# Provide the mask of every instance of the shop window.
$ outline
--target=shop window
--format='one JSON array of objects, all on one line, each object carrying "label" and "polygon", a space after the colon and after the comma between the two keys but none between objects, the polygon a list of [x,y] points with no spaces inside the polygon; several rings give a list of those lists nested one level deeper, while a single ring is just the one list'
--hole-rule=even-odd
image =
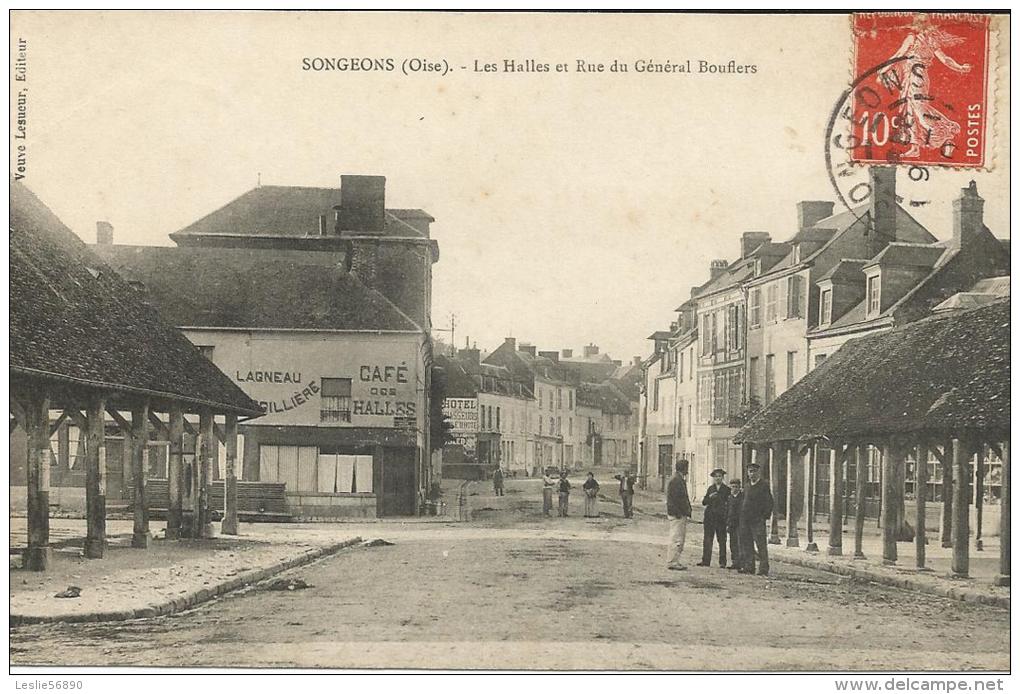
[{"label": "shop window", "polygon": [[352,380],[348,378],[323,378],[321,384],[321,391],[320,422],[331,423],[351,422],[351,392]]}]

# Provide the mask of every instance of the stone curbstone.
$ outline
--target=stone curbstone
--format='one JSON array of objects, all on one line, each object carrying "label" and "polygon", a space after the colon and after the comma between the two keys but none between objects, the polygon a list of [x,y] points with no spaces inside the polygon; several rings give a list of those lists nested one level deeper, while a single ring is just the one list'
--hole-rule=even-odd
[{"label": "stone curbstone", "polygon": [[41,615],[9,614],[9,627],[23,626],[35,624],[63,622],[67,623],[123,621],[169,615],[184,611],[213,598],[262,581],[274,575],[330,555],[362,542],[362,538],[358,536],[350,539],[306,551],[294,557],[279,561],[266,568],[255,569],[177,598],[128,610],[114,611],[98,611],[73,614]]}]

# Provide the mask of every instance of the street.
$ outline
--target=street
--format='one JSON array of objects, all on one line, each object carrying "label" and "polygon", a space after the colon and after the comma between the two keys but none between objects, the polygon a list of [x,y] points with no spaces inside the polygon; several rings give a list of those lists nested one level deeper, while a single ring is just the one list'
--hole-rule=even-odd
[{"label": "street", "polygon": [[684,558],[690,569],[679,573],[664,568],[665,521],[646,513],[625,521],[618,504],[603,500],[601,519],[581,519],[580,494],[574,496],[569,519],[543,518],[538,480],[507,480],[507,495],[495,498],[488,482],[468,485],[468,522],[428,524],[368,523],[357,525],[362,538],[383,538],[393,545],[352,548],[282,575],[307,581],[309,589],[288,591],[251,587],[174,616],[118,623],[37,625],[10,629],[12,665],[49,665],[385,668],[776,670],[932,670],[1009,669],[1009,612],[856,582],[828,573],[774,563],[768,579],[694,565],[700,558],[701,525],[692,525]]}]

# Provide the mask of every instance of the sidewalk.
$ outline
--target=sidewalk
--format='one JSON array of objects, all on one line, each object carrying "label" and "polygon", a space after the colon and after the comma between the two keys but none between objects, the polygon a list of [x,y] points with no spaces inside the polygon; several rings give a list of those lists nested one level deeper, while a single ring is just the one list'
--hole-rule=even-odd
[{"label": "sidewalk", "polygon": [[[818,548],[818,553],[807,552],[806,528],[802,520],[799,530],[799,547],[786,547],[785,526],[780,522],[780,539],[782,544],[769,546],[770,559],[847,576],[855,580],[863,580],[969,602],[974,602],[1006,608],[1010,607],[1010,588],[992,585],[999,568],[999,537],[984,538],[981,552],[971,546],[969,578],[958,578],[951,575],[952,548],[942,548],[937,534],[927,532],[926,566],[930,571],[918,571],[915,567],[915,546],[913,542],[897,543],[898,560],[896,565],[888,566],[882,563],[883,543],[882,532],[872,518],[867,521],[862,546],[866,559],[853,559],[854,545],[853,526],[845,526],[842,538],[842,556],[828,556],[828,520],[823,519],[814,523],[814,541]],[[635,511],[664,518],[665,499],[661,492],[646,489],[635,491]],[[697,503],[693,503],[693,522],[701,524],[704,510]],[[688,542],[693,541],[701,549],[702,543],[701,532],[688,533]]]},{"label": "sidewalk", "polygon": [[[170,542],[154,540],[148,550],[131,549],[131,521],[107,521],[109,547],[103,559],[86,560],[80,555],[85,526],[82,520],[51,519],[51,535],[56,539],[50,571],[34,572],[10,568],[10,625],[59,621],[112,621],[165,615],[185,610],[212,598],[262,580],[287,569],[304,564],[362,541],[340,526],[326,529],[242,523],[240,536]],[[25,519],[11,518],[11,546],[17,546],[25,532]],[[53,597],[73,585],[81,589],[80,598]],[[153,536],[160,536],[164,523],[152,522]]]}]

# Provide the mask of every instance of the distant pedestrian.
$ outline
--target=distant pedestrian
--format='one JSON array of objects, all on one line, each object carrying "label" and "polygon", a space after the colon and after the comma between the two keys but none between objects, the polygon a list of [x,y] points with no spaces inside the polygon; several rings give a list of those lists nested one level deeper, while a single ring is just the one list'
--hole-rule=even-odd
[{"label": "distant pedestrian", "polygon": [[667,509],[667,517],[669,521],[669,551],[667,568],[674,570],[685,570],[686,566],[681,563],[681,556],[684,548],[687,524],[691,516],[692,510],[686,486],[686,481],[689,464],[687,460],[681,460],[676,463],[675,472],[668,482],[666,493]]},{"label": "distant pedestrian", "polygon": [[547,468],[543,474],[543,512],[545,516],[551,516],[553,505],[553,493],[556,486],[556,480],[550,474]]},{"label": "distant pedestrian", "polygon": [[739,522],[740,510],[743,500],[742,483],[740,479],[735,479],[730,482],[730,497],[727,504],[726,515],[726,525],[730,546],[731,563],[728,568],[734,570],[741,568],[743,561],[742,554],[743,548],[739,540]]},{"label": "distant pedestrian", "polygon": [[730,494],[730,488],[724,484],[725,470],[718,468],[710,473],[712,483],[707,490],[702,503],[705,508],[703,521],[704,535],[702,561],[697,565],[706,567],[710,566],[712,553],[715,542],[719,544],[719,562],[721,567],[725,567],[727,563],[727,550],[726,509]]},{"label": "distant pedestrian", "polygon": [[497,467],[493,473],[493,485],[496,496],[500,496],[504,495],[504,477],[501,468]]},{"label": "distant pedestrian", "polygon": [[567,472],[563,471],[560,476],[557,487],[558,491],[558,512],[560,517],[567,517],[569,508],[569,498],[571,486],[568,479]]},{"label": "distant pedestrian", "polygon": [[758,574],[764,576],[768,575],[769,567],[766,528],[766,522],[773,510],[773,499],[768,484],[761,479],[760,465],[752,462],[748,467],[749,484],[744,492],[740,512],[739,539],[743,564],[740,573],[755,574],[755,560],[756,550],[760,563]]},{"label": "distant pedestrian", "polygon": [[581,485],[585,495],[584,502],[584,517],[589,518],[598,518],[599,516],[597,495],[598,496],[600,486],[596,480],[593,473],[589,471],[586,481]]},{"label": "distant pedestrian", "polygon": [[623,514],[624,518],[633,518],[633,507],[634,489],[637,477],[629,471],[624,471],[614,477],[619,481],[619,493],[623,509]]}]

